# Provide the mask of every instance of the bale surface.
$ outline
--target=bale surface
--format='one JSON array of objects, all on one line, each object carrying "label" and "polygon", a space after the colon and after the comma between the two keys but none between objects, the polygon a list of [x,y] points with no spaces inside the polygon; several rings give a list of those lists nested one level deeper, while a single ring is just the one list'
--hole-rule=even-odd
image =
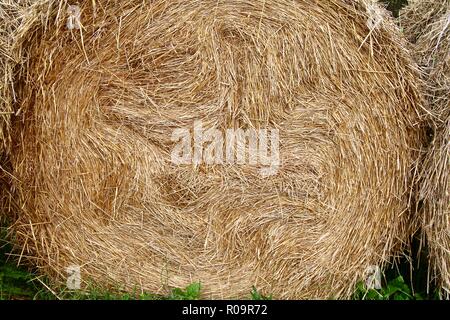
[{"label": "bale surface", "polygon": [[431,252],[432,262],[436,277],[443,288],[445,296],[450,297],[450,97],[450,0],[423,1],[413,1],[402,11],[401,22],[407,36],[412,43],[416,60],[423,70],[423,77],[427,85],[427,99],[429,103],[431,112],[430,122],[434,132],[434,138],[425,158],[421,171],[421,188],[419,196],[424,203],[422,225]]},{"label": "bale surface", "polygon": [[[415,164],[423,139],[420,122],[422,100],[417,87],[417,76],[402,39],[384,10],[371,2],[347,0],[185,1],[86,1],[81,4],[80,28],[67,29],[67,3],[49,0],[24,2],[13,7],[22,22],[14,34],[14,52],[21,57],[14,78],[17,101],[13,107],[17,115],[12,121],[12,190],[15,196],[18,219],[13,227],[20,257],[29,260],[56,283],[65,284],[67,266],[81,265],[82,282],[166,294],[169,287],[181,287],[200,280],[205,298],[247,297],[252,286],[277,298],[349,298],[357,282],[362,280],[368,267],[382,265],[400,253],[411,233],[409,206]],[[246,165],[175,165],[171,163],[172,133],[175,128],[192,128],[195,120],[202,120],[205,126],[220,128],[279,128],[281,165],[277,175],[262,177],[257,166]]]}]

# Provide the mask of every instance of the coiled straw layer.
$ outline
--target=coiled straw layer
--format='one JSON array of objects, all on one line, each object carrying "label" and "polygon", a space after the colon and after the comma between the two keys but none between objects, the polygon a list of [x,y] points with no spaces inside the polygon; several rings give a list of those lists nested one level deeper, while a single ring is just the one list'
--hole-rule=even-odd
[{"label": "coiled straw layer", "polygon": [[[202,282],[204,296],[216,298],[245,297],[252,286],[277,298],[348,298],[369,267],[384,264],[400,254],[413,231],[410,222],[411,186],[419,150],[424,140],[421,125],[422,104],[415,67],[408,57],[402,38],[386,12],[373,2],[352,0],[304,1],[272,0],[258,1],[228,0],[83,1],[79,6],[81,16],[75,18],[64,1],[43,0],[2,4],[16,19],[12,51],[19,59],[14,66],[14,73],[15,103],[7,102],[5,108],[16,112],[11,127],[11,181],[17,219],[13,227],[20,256],[29,260],[54,282],[65,284],[67,266],[80,265],[83,284],[90,283],[165,294],[170,287],[183,287],[194,281]],[[206,128],[279,129],[281,165],[275,175],[261,176],[258,166],[247,164],[173,164],[170,159],[175,143],[170,139],[175,129],[190,128],[200,119]]]}]

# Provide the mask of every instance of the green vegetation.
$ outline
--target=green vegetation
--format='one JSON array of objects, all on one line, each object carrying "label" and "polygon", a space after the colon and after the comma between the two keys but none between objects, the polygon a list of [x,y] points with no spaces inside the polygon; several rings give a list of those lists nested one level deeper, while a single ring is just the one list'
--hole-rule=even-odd
[{"label": "green vegetation", "polygon": [[256,287],[253,287],[251,292],[251,296],[252,300],[271,300],[273,299],[272,295],[267,296],[263,295],[257,291]]},{"label": "green vegetation", "polygon": [[178,288],[172,289],[172,292],[168,299],[177,300],[198,300],[200,297],[201,289],[201,285],[198,281],[198,283],[194,283],[188,286],[183,290]]},{"label": "green vegetation", "polygon": [[33,299],[38,290],[35,285],[32,274],[17,268],[14,265],[1,263],[0,268],[0,300],[15,299]]},{"label": "green vegetation", "polygon": [[378,290],[374,289],[367,289],[363,283],[359,283],[355,292],[353,299],[356,300],[419,300],[440,299],[437,293],[433,295],[429,295],[425,293],[414,293],[412,289],[409,285],[405,283],[403,276],[399,275],[398,277],[388,282],[385,286]]}]

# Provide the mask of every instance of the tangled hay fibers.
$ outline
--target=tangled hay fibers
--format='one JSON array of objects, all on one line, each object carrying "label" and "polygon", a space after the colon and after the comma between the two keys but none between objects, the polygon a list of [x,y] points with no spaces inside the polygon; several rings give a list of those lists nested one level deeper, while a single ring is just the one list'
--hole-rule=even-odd
[{"label": "tangled hay fibers", "polygon": [[446,296],[450,298],[450,145],[450,10],[450,1],[446,0],[432,1],[413,1],[402,13],[401,20],[408,38],[412,41],[417,61],[424,70],[424,77],[427,84],[428,98],[433,117],[431,122],[434,129],[434,140],[426,156],[422,170],[422,178],[420,198],[424,202],[423,227],[429,245],[436,276],[440,282]]},{"label": "tangled hay fibers", "polygon": [[[15,101],[11,137],[12,190],[19,217],[13,228],[21,257],[26,257],[54,282],[65,284],[67,266],[80,265],[82,281],[131,290],[136,286],[148,292],[165,293],[171,286],[182,287],[197,280],[202,282],[204,298],[246,297],[252,285],[279,298],[347,298],[370,266],[381,265],[401,253],[411,232],[409,210],[413,170],[423,139],[420,116],[422,99],[417,86],[417,72],[390,17],[376,3],[351,0],[181,1],[87,1],[80,4],[81,17],[68,16],[67,3],[45,0],[14,8],[20,21],[15,28],[12,55],[21,61],[15,68]],[[196,120],[202,120],[204,128],[279,128],[281,166],[274,176],[260,176],[260,166],[246,164],[176,165],[171,162],[172,132],[178,128],[192,129]]]}]

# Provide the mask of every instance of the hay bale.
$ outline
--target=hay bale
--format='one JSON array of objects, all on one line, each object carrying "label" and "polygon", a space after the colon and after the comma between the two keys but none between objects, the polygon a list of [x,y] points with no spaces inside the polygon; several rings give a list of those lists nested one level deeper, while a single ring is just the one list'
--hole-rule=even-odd
[{"label": "hay bale", "polygon": [[434,132],[434,138],[425,158],[422,169],[422,179],[420,197],[424,204],[423,221],[423,230],[429,246],[435,275],[444,291],[445,296],[450,297],[450,158],[450,101],[449,97],[450,89],[450,1],[446,0],[432,1],[414,1],[402,11],[401,22],[407,36],[411,41],[417,62],[423,70],[423,77],[427,85],[427,96],[431,112],[430,122]]},{"label": "hay bale", "polygon": [[[14,107],[18,116],[13,120],[11,162],[15,179],[11,182],[20,216],[13,227],[20,255],[27,258],[55,283],[65,284],[67,266],[80,265],[83,282],[131,290],[136,287],[153,293],[166,293],[169,287],[182,287],[194,281],[201,281],[205,298],[246,297],[252,285],[279,298],[348,298],[369,267],[383,265],[400,254],[412,232],[409,210],[413,169],[424,139],[421,129],[421,103],[416,70],[403,46],[404,42],[385,11],[371,2],[348,0],[321,1],[311,0],[220,1],[212,0],[101,1],[83,2],[78,18],[63,1],[41,0],[17,9],[23,20],[16,32],[14,46],[21,53],[15,79],[18,100]],[[275,175],[261,176],[258,166],[248,164],[176,165],[170,160],[175,143],[170,139],[175,129],[190,128],[200,119],[207,128],[274,128],[279,129],[281,165]]]},{"label": "hay bale", "polygon": [[[11,4],[5,1],[0,4],[0,75],[0,158],[4,152],[6,152],[9,146],[10,138],[9,132],[10,118],[13,111],[12,107],[13,105],[15,96],[12,85],[13,81],[12,77],[14,65],[18,62],[11,56],[12,50],[12,36],[16,27],[19,23],[16,17],[12,16]],[[1,171],[0,174],[4,174]]]}]

